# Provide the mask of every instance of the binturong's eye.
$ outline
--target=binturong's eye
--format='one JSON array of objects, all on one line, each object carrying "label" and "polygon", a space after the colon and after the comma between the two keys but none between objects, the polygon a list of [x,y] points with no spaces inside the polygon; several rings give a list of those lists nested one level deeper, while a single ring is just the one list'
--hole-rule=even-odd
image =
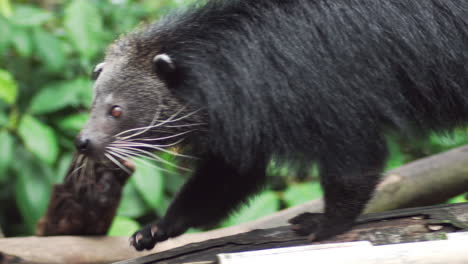
[{"label": "binturong's eye", "polygon": [[99,76],[102,71],[105,64],[106,63],[100,63],[98,64],[97,64],[93,70],[92,74],[91,75],[92,80],[96,80]]},{"label": "binturong's eye", "polygon": [[115,118],[118,118],[122,116],[123,112],[123,111],[121,107],[116,105],[111,108],[110,115]]}]

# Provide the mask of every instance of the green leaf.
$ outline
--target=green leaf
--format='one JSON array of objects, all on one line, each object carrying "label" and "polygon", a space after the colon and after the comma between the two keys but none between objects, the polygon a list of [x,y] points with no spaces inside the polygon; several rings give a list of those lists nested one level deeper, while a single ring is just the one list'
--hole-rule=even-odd
[{"label": "green leaf", "polygon": [[18,208],[20,209],[21,214],[27,225],[29,232],[32,234],[34,230],[36,223],[46,210],[50,195],[51,189],[51,184],[48,180],[51,175],[51,170],[26,154],[24,155],[20,155],[19,160],[15,162],[16,179],[15,186],[15,196]]},{"label": "green leaf", "polygon": [[468,135],[466,129],[456,129],[456,130],[449,134],[448,135],[433,133],[429,137],[431,145],[431,148],[436,152],[444,151],[449,149],[461,146],[468,144]]},{"label": "green leaf", "polygon": [[183,174],[175,174],[173,175],[169,174],[165,174],[165,188],[168,192],[172,194],[176,194],[181,188],[185,182],[187,180],[181,175]]},{"label": "green leaf", "polygon": [[89,113],[79,113],[81,114],[76,114],[68,116],[58,122],[57,124],[61,130],[73,133],[74,134],[80,131],[84,126],[89,117]]},{"label": "green leaf", "polygon": [[18,27],[14,27],[13,30],[13,34],[11,38],[13,45],[20,56],[24,57],[28,57],[32,54],[33,46],[31,34],[29,29],[25,28]]},{"label": "green leaf", "polygon": [[129,236],[136,232],[136,231],[140,229],[140,225],[135,221],[130,218],[123,217],[119,216],[115,217],[109,230],[107,235],[110,236]]},{"label": "green leaf", "polygon": [[9,104],[13,104],[16,100],[18,90],[16,82],[13,78],[11,74],[9,72],[0,69],[0,99],[5,101],[5,102]]},{"label": "green leaf", "polygon": [[77,78],[75,84],[75,88],[77,91],[78,98],[80,105],[89,108],[91,107],[93,94],[93,82],[88,78]]},{"label": "green leaf", "polygon": [[[11,40],[12,35],[12,31],[11,27],[9,23],[4,17],[0,16],[0,32],[2,32],[2,36],[0,39],[0,53],[3,53],[5,48],[7,45]],[[3,0],[0,0],[0,4],[1,2]]]},{"label": "green leaf", "polygon": [[388,170],[396,168],[401,166],[405,163],[405,159],[404,154],[401,150],[401,148],[395,141],[395,140],[390,139],[386,141],[388,146],[389,152],[389,158],[386,164],[386,170]]},{"label": "green leaf", "polygon": [[288,187],[288,188],[284,193],[283,197],[286,204],[289,207],[295,206],[304,203],[313,199],[319,198],[323,196],[323,192],[319,183],[317,182],[313,182],[311,183],[306,183],[294,184]]},{"label": "green leaf", "polygon": [[33,117],[29,115],[25,115],[21,120],[18,128],[18,132],[20,136],[24,142],[28,150],[29,150],[39,158],[48,164],[53,164],[57,157],[59,149],[56,136],[53,130],[49,127]]},{"label": "green leaf", "polygon": [[154,208],[158,207],[164,193],[164,178],[160,170],[149,165],[149,164],[153,164],[149,161],[144,162],[146,163],[135,162],[136,166],[136,170],[131,179],[134,182],[137,189],[147,204]]},{"label": "green leaf", "polygon": [[447,203],[462,203],[467,202],[466,195],[467,194],[463,194],[459,195],[448,200]]},{"label": "green leaf", "polygon": [[7,113],[2,109],[0,109],[0,127],[7,125],[9,120]]},{"label": "green leaf", "polygon": [[102,19],[92,1],[84,0],[77,0],[75,1],[70,1],[70,4],[65,9],[64,25],[67,32],[72,43],[82,56],[89,60],[98,52],[101,43],[102,25]]},{"label": "green leaf", "polygon": [[171,201],[173,197],[169,197],[169,195],[164,195],[160,201],[158,205],[154,210],[158,216],[164,216],[167,210],[171,203]]},{"label": "green leaf", "polygon": [[49,20],[54,16],[49,12],[44,9],[37,8],[27,5],[18,5],[15,9],[13,14],[10,19],[14,24],[22,26],[37,26]]},{"label": "green leaf", "polygon": [[[38,94],[32,99],[30,111],[34,114],[42,114],[51,112],[56,111],[68,106],[75,106],[79,105],[79,100],[78,95],[80,91],[78,86],[82,84],[79,78],[76,80],[66,81],[50,84],[46,87],[42,88]],[[60,98],[59,100],[56,98]]]},{"label": "green leaf", "polygon": [[265,191],[251,201],[249,205],[242,207],[240,211],[231,216],[222,226],[229,226],[237,224],[255,220],[261,217],[266,216],[275,212],[279,209],[280,205],[279,199],[276,194],[272,191]]},{"label": "green leaf", "polygon": [[64,177],[65,177],[68,170],[72,162],[73,156],[71,153],[66,153],[68,154],[63,155],[63,157],[59,160],[57,168],[55,172],[55,176],[54,181],[55,183],[59,183],[63,182]]},{"label": "green leaf", "polygon": [[135,218],[139,217],[146,213],[149,209],[141,197],[136,188],[134,182],[130,181],[124,186],[122,198],[116,215],[128,217]]},{"label": "green leaf", "polygon": [[6,171],[8,168],[14,156],[14,142],[13,138],[6,130],[2,130],[0,133],[0,182],[1,182],[6,179]]},{"label": "green leaf", "polygon": [[0,14],[6,17],[10,17],[12,15],[13,11],[12,9],[10,0],[0,0]]},{"label": "green leaf", "polygon": [[38,28],[33,31],[34,32],[33,37],[35,44],[37,56],[43,61],[47,69],[53,72],[61,71],[65,63],[65,53],[64,48],[62,42],[58,38],[51,34],[43,30]]}]

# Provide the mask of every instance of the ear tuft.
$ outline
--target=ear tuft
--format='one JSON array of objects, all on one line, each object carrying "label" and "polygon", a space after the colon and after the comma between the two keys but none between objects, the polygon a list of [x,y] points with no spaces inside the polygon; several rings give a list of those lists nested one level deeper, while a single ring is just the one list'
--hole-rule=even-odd
[{"label": "ear tuft", "polygon": [[91,73],[91,78],[92,80],[96,80],[99,76],[103,69],[105,65],[105,64],[106,63],[102,62],[98,64],[97,64],[93,70],[92,75]]},{"label": "ear tuft", "polygon": [[175,70],[175,65],[171,57],[164,53],[163,54],[159,54],[154,57],[153,61],[155,72],[163,77],[167,77],[167,75],[173,73]]}]

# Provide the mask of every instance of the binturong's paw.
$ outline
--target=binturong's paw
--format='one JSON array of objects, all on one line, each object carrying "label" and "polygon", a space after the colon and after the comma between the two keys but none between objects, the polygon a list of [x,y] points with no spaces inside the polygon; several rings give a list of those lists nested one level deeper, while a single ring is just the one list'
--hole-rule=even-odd
[{"label": "binturong's paw", "polygon": [[157,224],[149,224],[140,230],[134,233],[129,239],[130,245],[134,247],[137,251],[148,250],[153,249],[156,243],[163,241],[168,239],[168,237],[163,230],[159,229]]},{"label": "binturong's paw", "polygon": [[292,224],[291,229],[299,235],[304,236],[308,236],[309,241],[317,241],[326,239],[342,233],[348,230],[352,227],[352,223],[342,219],[338,221],[334,221],[326,218],[324,214],[318,213],[303,213],[289,220],[289,223]]}]

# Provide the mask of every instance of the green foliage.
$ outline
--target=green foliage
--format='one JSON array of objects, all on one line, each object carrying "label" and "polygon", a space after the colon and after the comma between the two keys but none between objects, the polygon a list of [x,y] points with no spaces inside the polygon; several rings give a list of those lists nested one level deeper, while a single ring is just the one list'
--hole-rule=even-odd
[{"label": "green foliage", "polygon": [[[168,10],[181,4],[174,0],[153,1],[147,0],[100,1],[70,0],[56,2],[44,1],[20,1],[0,0],[0,108],[0,202],[0,226],[7,235],[32,234],[36,223],[47,207],[52,185],[62,180],[69,166],[74,149],[72,141],[88,118],[87,111],[91,105],[93,84],[89,77],[94,64],[102,60],[107,45],[120,35],[126,33],[144,21],[153,21]],[[184,180],[182,175],[169,168],[175,176],[140,166],[124,190],[124,197],[118,212],[120,216],[116,219],[110,234],[127,234],[138,226],[134,219],[149,216],[155,218],[164,212],[171,197]],[[22,221],[18,222],[16,215],[20,216]],[[166,181],[170,187],[165,186]]]},{"label": "green foliage", "polygon": [[14,103],[16,101],[17,91],[17,87],[16,83],[13,79],[13,78],[9,72],[2,70],[0,70],[0,99],[1,99],[6,103],[10,105]]},{"label": "green foliage", "polygon": [[134,181],[129,181],[125,186],[123,192],[123,198],[119,206],[117,215],[132,218],[137,218],[143,216],[150,208],[146,204],[142,197],[135,186]]},{"label": "green foliage", "polygon": [[56,136],[53,129],[36,119],[32,116],[28,115],[24,115],[18,127],[18,132],[20,137],[23,141],[27,149],[34,154],[40,159],[50,165],[51,165],[55,162],[58,155],[58,150],[59,148]]},{"label": "green foliage", "polygon": [[137,163],[137,167],[136,171],[132,176],[131,181],[133,181],[135,187],[149,207],[157,208],[164,194],[164,179],[163,174],[160,169],[156,167],[152,167],[146,164],[141,163]]},{"label": "green foliage", "polygon": [[110,236],[129,236],[133,234],[137,230],[140,228],[140,225],[134,220],[130,218],[120,216],[116,216],[108,232],[109,237]]},{"label": "green foliage", "polygon": [[461,203],[468,202],[467,195],[465,194],[461,194],[463,195],[459,195],[448,200],[448,203]]},{"label": "green foliage", "polygon": [[0,15],[4,16],[5,17],[10,17],[12,13],[12,9],[11,4],[9,0],[0,0]]},{"label": "green foliage", "polygon": [[259,218],[273,213],[279,210],[280,206],[280,201],[277,194],[272,191],[265,191],[259,195],[252,200],[250,202],[248,205],[244,205],[239,211],[234,214],[223,223],[222,226],[225,227],[254,220]]},{"label": "green foliage", "polygon": [[[102,60],[107,45],[120,35],[131,30],[140,24],[154,20],[176,7],[186,5],[194,0],[131,0],[109,1],[72,0],[56,1],[22,1],[0,0],[0,210],[0,226],[7,235],[29,235],[33,233],[36,223],[47,207],[52,185],[62,180],[72,159],[74,137],[87,120],[92,97],[92,81],[88,78],[94,64]],[[110,231],[109,235],[130,235],[140,225],[163,215],[173,197],[186,179],[187,175],[167,162],[175,162],[171,156],[165,154],[160,157],[166,161],[160,170],[139,164],[136,172],[124,189],[123,198],[118,210],[118,215]],[[283,208],[296,205],[321,195],[321,190],[316,179],[317,166],[313,166],[302,177],[293,177],[296,173],[290,167],[272,163],[268,170],[268,174],[286,184],[280,188],[271,188],[263,192],[221,225],[225,226],[256,219]],[[394,168],[414,159],[468,143],[465,129],[459,129],[450,137],[433,134],[426,139],[409,142],[397,137],[389,138],[390,159],[387,169]]]},{"label": "green foliage", "polygon": [[290,207],[298,205],[314,199],[320,198],[323,194],[322,190],[319,183],[317,181],[311,182],[295,184],[291,184],[284,193],[284,200],[287,206]]},{"label": "green foliage", "polygon": [[8,165],[12,162],[14,155],[14,141],[13,137],[8,131],[4,130],[0,132],[0,150],[1,148],[0,156],[0,184],[4,182],[7,176],[6,171],[8,167]]},{"label": "green foliage", "polygon": [[98,52],[102,51],[102,35],[103,30],[102,23],[102,17],[92,2],[87,0],[75,0],[77,1],[72,1],[65,7],[65,17],[64,24],[67,36],[73,46],[78,52],[82,61],[86,63],[94,57]]}]

